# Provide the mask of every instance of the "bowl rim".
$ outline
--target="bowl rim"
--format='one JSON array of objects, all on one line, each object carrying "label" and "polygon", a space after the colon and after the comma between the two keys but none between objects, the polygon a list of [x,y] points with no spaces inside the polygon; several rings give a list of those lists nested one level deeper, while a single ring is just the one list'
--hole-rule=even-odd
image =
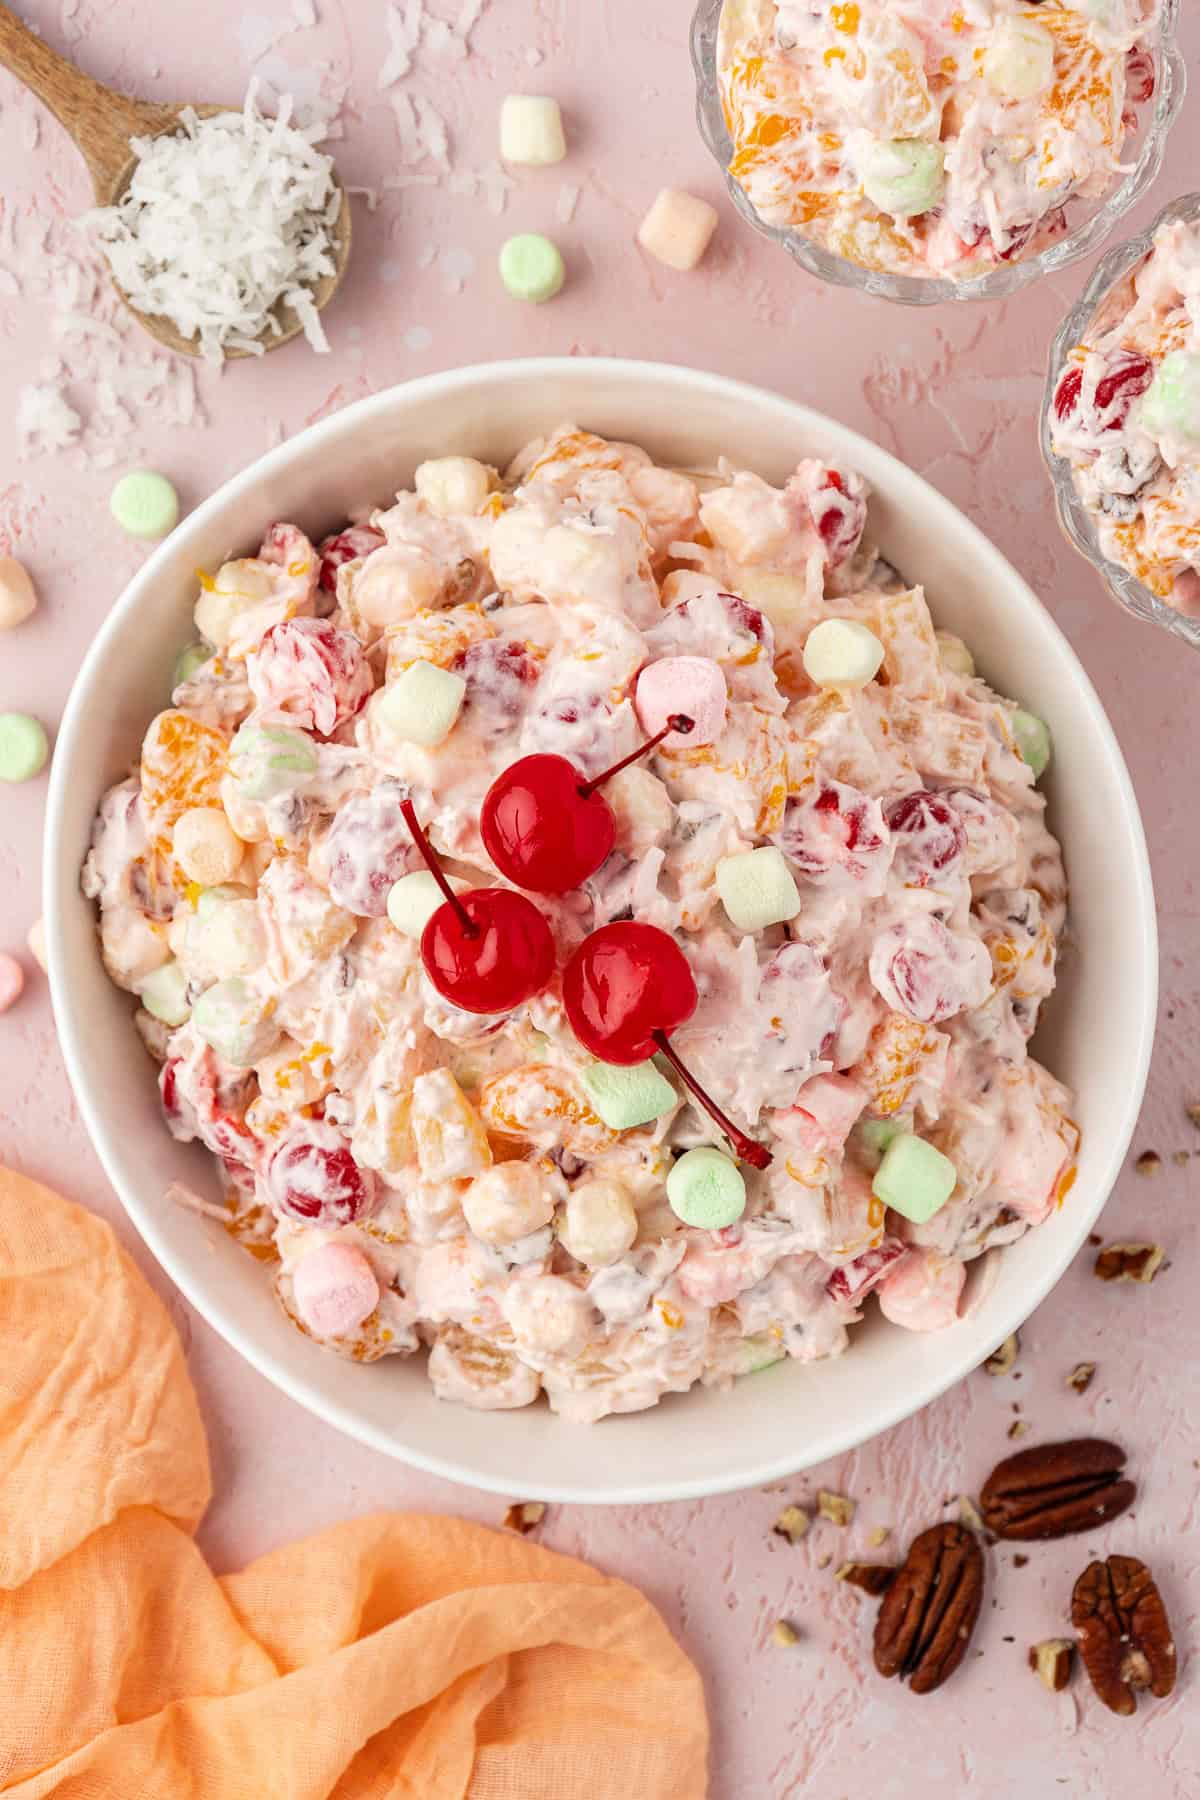
[{"label": "bowl rim", "polygon": [[1179,221],[1200,224],[1200,190],[1184,194],[1166,204],[1144,230],[1110,248],[1094,269],[1083,291],[1060,325],[1049,349],[1039,422],[1039,439],[1043,461],[1052,482],[1059,525],[1070,544],[1095,568],[1118,605],[1138,619],[1157,624],[1194,648],[1200,648],[1200,617],[1184,614],[1154,593],[1133,572],[1107,556],[1101,546],[1095,520],[1084,504],[1077,487],[1071,458],[1057,449],[1054,440],[1054,402],[1060,380],[1075,347],[1085,340],[1089,330],[1111,294],[1151,256],[1160,227]]},{"label": "bowl rim", "polygon": [[[73,766],[86,752],[85,697],[114,640],[155,590],[159,571],[176,552],[180,532],[201,531],[241,491],[376,415],[386,416],[401,395],[418,400],[497,384],[568,381],[582,370],[600,370],[636,388],[656,384],[747,406],[781,409],[812,439],[832,425],[849,455],[885,461],[924,490],[931,512],[948,509],[983,561],[1019,584],[1076,671],[1079,693],[1108,760],[1114,794],[1133,847],[1138,930],[1133,944],[1142,966],[1139,1018],[1123,1044],[1129,1073],[1125,1110],[1111,1138],[1107,1165],[1094,1180],[1094,1198],[1080,1209],[1071,1248],[1027,1283],[991,1350],[1033,1313],[1066,1272],[1111,1193],[1135,1129],[1154,1042],[1158,988],[1157,926],[1151,867],[1137,798],[1118,741],[1093,685],[1065,635],[1026,581],[974,521],[899,458],[829,416],[759,386],[675,364],[620,358],[565,356],[507,360],[440,371],[365,397],[296,434],[228,478],[156,549],[115,601],[74,678],[61,721],[49,783],[43,857],[44,916],[53,1011],[65,1065],[93,1149],[132,1224],[180,1293],[231,1348],[299,1405],[359,1442],[429,1474],[511,1498],[525,1498],[528,1483],[475,1469],[449,1457],[404,1445],[323,1390],[322,1384],[254,1342],[229,1313],[220,1283],[197,1279],[197,1268],[173,1249],[153,1210],[125,1188],[107,1122],[91,1091],[86,1059],[87,1025],[76,1013],[67,981],[66,909],[79,895],[74,845],[66,857],[60,830]],[[560,1503],[610,1505],[672,1502],[739,1491],[794,1476],[798,1469],[839,1456],[880,1435],[935,1400],[980,1364],[978,1352],[961,1352],[945,1362],[915,1405],[903,1389],[864,1426],[852,1419],[833,1423],[815,1452],[785,1449],[716,1477],[624,1482],[598,1494],[572,1482],[538,1479],[539,1498]]]},{"label": "bowl rim", "polygon": [[695,112],[700,136],[720,168],[727,192],[736,211],[752,229],[781,248],[811,275],[828,284],[856,289],[898,304],[913,306],[1006,299],[1044,275],[1057,273],[1095,252],[1106,242],[1120,221],[1150,189],[1161,170],[1169,135],[1182,110],[1189,72],[1178,41],[1181,0],[1163,0],[1152,46],[1157,61],[1158,79],[1154,110],[1145,127],[1135,162],[1125,175],[1074,228],[1032,256],[999,265],[973,277],[922,276],[872,269],[832,252],[797,228],[774,226],[762,218],[728,167],[731,144],[724,118],[714,49],[726,0],[698,0],[689,33],[696,90]]}]

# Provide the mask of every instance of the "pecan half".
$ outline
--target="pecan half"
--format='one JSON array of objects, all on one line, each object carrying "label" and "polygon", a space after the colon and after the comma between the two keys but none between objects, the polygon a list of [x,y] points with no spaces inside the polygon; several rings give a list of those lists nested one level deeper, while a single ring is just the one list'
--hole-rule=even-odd
[{"label": "pecan half", "polygon": [[1104,1440],[1080,1439],[1028,1448],[1000,1462],[981,1490],[981,1508],[986,1526],[998,1537],[1021,1540],[1054,1538],[1089,1530],[1117,1516],[1131,1504],[1137,1492],[1134,1482],[1121,1475],[1127,1457],[1119,1447]]},{"label": "pecan half", "polygon": [[1071,1618],[1077,1635],[1081,1657],[1097,1695],[1110,1710],[1125,1717],[1136,1711],[1136,1690],[1147,1689],[1158,1699],[1173,1692],[1176,1676],[1176,1651],[1165,1607],[1149,1569],[1135,1558],[1116,1555],[1091,1563],[1076,1582],[1072,1597]]},{"label": "pecan half", "polygon": [[908,1678],[913,1693],[926,1694],[941,1686],[961,1664],[981,1609],[984,1581],[984,1559],[976,1538],[958,1523],[942,1523],[920,1534],[913,1542],[904,1563],[895,1576],[882,1601],[874,1636],[874,1661],[881,1676]]}]

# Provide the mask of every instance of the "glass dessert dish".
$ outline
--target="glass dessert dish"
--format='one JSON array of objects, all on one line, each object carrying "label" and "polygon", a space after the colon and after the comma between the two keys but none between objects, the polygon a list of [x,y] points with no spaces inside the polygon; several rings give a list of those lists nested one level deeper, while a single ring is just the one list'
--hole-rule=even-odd
[{"label": "glass dessert dish", "polygon": [[1129,568],[1109,557],[1102,546],[1097,512],[1086,504],[1079,488],[1075,464],[1054,442],[1060,385],[1080,346],[1087,344],[1099,324],[1111,329],[1126,309],[1121,302],[1133,299],[1133,279],[1151,256],[1160,229],[1179,222],[1193,226],[1200,222],[1200,193],[1176,199],[1162,211],[1144,233],[1110,250],[1097,266],[1080,299],[1063,322],[1051,350],[1040,423],[1040,436],[1044,460],[1053,482],[1060,525],[1075,548],[1093,564],[1118,604],[1137,618],[1158,624],[1193,647],[1200,647],[1200,621],[1155,592]]},{"label": "glass dessert dish", "polygon": [[1099,249],[1121,219],[1146,192],[1160,170],[1169,131],[1180,111],[1186,87],[1186,68],[1177,43],[1179,0],[1163,0],[1157,20],[1148,28],[1145,44],[1154,62],[1154,90],[1124,145],[1123,178],[1103,196],[1089,201],[1081,195],[1067,201],[1066,230],[1031,253],[969,275],[900,273],[859,262],[834,252],[800,229],[768,223],[760,214],[743,185],[729,172],[734,148],[723,105],[719,64],[719,34],[726,0],[699,0],[692,27],[691,47],[697,87],[697,114],[701,135],[720,166],[733,204],[753,229],[782,248],[807,271],[828,283],[849,287],[906,305],[929,305],[945,301],[1004,299],[1044,275],[1060,270]]}]

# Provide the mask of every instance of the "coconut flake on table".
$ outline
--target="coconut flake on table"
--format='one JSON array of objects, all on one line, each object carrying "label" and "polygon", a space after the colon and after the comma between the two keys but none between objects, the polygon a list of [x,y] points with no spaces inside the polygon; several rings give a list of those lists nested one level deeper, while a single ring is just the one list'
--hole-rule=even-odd
[{"label": "coconut flake on table", "polygon": [[228,348],[263,353],[262,335],[280,329],[272,311],[281,301],[293,307],[314,350],[329,349],[312,296],[313,285],[336,270],[333,229],[343,199],[334,181],[332,160],[314,147],[322,127],[301,128],[291,123],[291,100],[284,95],[276,119],[263,118],[256,106],[256,84],[252,83],[243,109],[202,120],[184,108],[179,133],[130,140],[138,163],[121,203],[86,214],[83,222],[96,231],[118,285],[136,310],[167,317],[185,338],[197,338],[204,359],[219,363]]}]

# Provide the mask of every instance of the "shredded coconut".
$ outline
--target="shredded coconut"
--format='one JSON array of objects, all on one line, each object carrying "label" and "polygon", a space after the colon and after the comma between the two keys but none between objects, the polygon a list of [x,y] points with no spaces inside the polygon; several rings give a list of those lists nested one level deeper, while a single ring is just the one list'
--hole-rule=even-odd
[{"label": "shredded coconut", "polygon": [[185,108],[179,133],[131,141],[138,163],[120,204],[84,215],[100,239],[118,284],[137,311],[167,316],[185,338],[197,337],[205,359],[219,364],[228,348],[262,351],[264,335],[281,329],[272,310],[282,301],[294,308],[314,349],[328,349],[310,290],[335,268],[333,228],[343,199],[333,177],[333,161],[313,147],[321,127],[299,128],[291,123],[291,103],[285,95],[275,120],[258,113],[253,83],[243,110],[202,120]]},{"label": "shredded coconut", "polygon": [[69,404],[61,384],[28,384],[21,388],[18,395],[16,420],[21,458],[56,452],[76,442],[82,426],[81,415]]},{"label": "shredded coconut", "polygon": [[560,224],[567,224],[573,221],[580,196],[580,187],[572,184],[563,184],[560,189],[556,207],[556,221]]}]

